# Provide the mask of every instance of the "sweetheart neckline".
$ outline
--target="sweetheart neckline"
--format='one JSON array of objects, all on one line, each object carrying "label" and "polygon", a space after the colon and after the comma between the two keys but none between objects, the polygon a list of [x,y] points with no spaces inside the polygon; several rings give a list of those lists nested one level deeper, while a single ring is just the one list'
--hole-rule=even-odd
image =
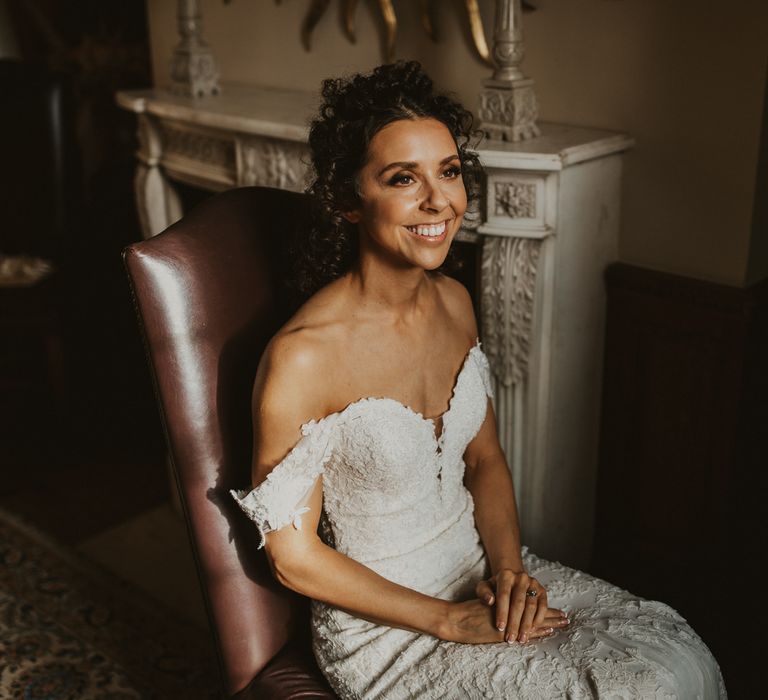
[{"label": "sweetheart neckline", "polygon": [[[428,418],[408,405],[395,398],[383,396],[365,396],[351,402],[340,410],[330,413],[319,419],[312,419],[301,425],[302,436],[308,434],[308,428],[319,425],[331,417],[340,417],[352,408],[364,403],[373,402],[389,402],[398,406],[426,423],[432,423],[431,435],[436,444],[437,453],[442,455],[442,448],[446,432],[446,418],[453,408],[460,380],[468,365],[472,353],[477,350],[482,352],[480,338],[476,337],[475,343],[466,353],[463,361],[454,381],[447,409],[440,415],[435,418]],[[436,419],[442,419],[441,431],[439,436],[435,435],[434,427]]]}]

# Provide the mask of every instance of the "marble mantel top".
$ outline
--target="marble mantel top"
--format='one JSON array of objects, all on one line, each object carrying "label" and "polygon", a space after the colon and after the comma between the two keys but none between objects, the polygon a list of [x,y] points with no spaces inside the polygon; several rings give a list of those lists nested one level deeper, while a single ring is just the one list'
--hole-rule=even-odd
[{"label": "marble mantel top", "polygon": [[[152,89],[117,92],[116,102],[126,110],[221,130],[302,142],[307,142],[309,120],[319,105],[319,95],[314,92],[231,83],[222,84],[222,94],[214,97],[191,98],[174,95],[163,89]],[[541,135],[537,138],[515,143],[485,139],[476,147],[484,167],[545,171],[557,171],[577,163],[629,149],[634,143],[632,138],[623,133],[586,127],[540,122]]]},{"label": "marble mantel top", "polygon": [[308,141],[308,120],[319,104],[319,95],[312,92],[230,83],[224,83],[221,95],[198,98],[192,98],[175,95],[164,89],[152,89],[133,91],[121,91],[117,93],[117,104],[128,110],[225,130],[302,142]]}]

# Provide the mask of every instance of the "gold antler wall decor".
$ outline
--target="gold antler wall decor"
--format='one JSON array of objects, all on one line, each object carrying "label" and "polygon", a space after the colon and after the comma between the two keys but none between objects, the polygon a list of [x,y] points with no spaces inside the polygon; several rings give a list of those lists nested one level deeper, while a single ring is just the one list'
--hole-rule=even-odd
[{"label": "gold antler wall decor", "polygon": [[[465,6],[467,19],[475,50],[480,58],[490,66],[494,66],[487,43],[481,18],[478,0],[460,0]],[[384,25],[384,53],[386,62],[394,62],[397,27],[397,19],[393,0],[375,0]],[[311,39],[312,33],[330,5],[330,0],[312,0],[302,23],[300,33],[302,44],[307,51],[311,51]],[[436,7],[445,5],[446,0],[419,0],[420,17],[422,26],[430,39],[436,42],[436,34],[432,20]],[[342,4],[343,32],[351,43],[356,44],[355,16],[359,0],[340,0]],[[522,5],[523,10],[536,10],[536,2],[532,0],[523,0]],[[281,0],[274,0],[277,5],[281,4]],[[225,4],[229,4],[232,0],[224,0]]]},{"label": "gold antler wall decor", "polygon": [[478,0],[465,0],[470,30],[474,45],[476,50],[485,63],[492,66],[493,65],[486,40],[478,3]]},{"label": "gold antler wall decor", "polygon": [[312,0],[310,7],[303,21],[301,29],[301,40],[305,50],[309,51],[311,48],[311,34],[330,4],[330,0]]}]

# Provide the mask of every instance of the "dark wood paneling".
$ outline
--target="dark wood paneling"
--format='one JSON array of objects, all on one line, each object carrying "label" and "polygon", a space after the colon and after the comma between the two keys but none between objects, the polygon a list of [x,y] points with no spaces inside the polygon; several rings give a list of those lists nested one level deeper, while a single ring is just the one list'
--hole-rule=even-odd
[{"label": "dark wood paneling", "polygon": [[[747,692],[755,666],[760,635],[739,606],[747,605],[758,578],[765,541],[765,474],[768,463],[766,444],[768,380],[768,283],[740,289],[618,264],[606,272],[608,298],[604,390],[593,572],[641,595],[666,601],[688,618],[719,659],[734,692]],[[751,646],[744,633],[756,640]]]}]

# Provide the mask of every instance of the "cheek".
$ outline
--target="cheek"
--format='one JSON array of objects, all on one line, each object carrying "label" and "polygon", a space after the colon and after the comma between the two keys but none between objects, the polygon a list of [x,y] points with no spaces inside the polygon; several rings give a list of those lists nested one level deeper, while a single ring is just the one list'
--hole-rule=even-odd
[{"label": "cheek", "polygon": [[371,209],[371,219],[382,225],[393,224],[400,224],[409,221],[413,218],[413,212],[418,210],[419,202],[418,198],[403,193],[379,199]]},{"label": "cheek", "polygon": [[462,216],[466,210],[468,203],[467,194],[463,182],[460,180],[454,184],[447,193],[448,195],[454,210],[458,216]]},{"label": "cheek", "polygon": [[466,210],[468,202],[466,191],[462,185],[460,189],[460,197],[457,201],[455,205],[458,211],[459,207],[461,209],[460,214],[463,214]]}]

